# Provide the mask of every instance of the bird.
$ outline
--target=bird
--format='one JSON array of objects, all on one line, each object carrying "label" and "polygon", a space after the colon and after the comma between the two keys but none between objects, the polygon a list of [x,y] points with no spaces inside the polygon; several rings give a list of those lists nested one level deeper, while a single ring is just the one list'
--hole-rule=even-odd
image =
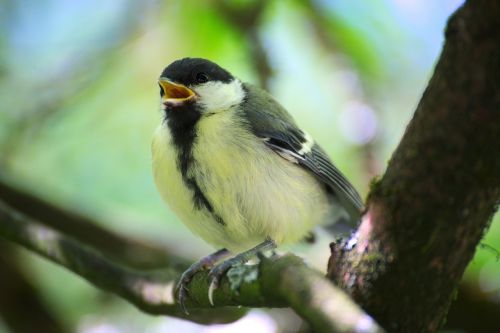
[{"label": "bird", "polygon": [[314,139],[299,127],[291,115],[266,91],[239,79],[212,61],[200,58],[183,58],[173,62],[163,70],[158,80],[160,91],[161,121],[153,136],[152,149],[152,162],[154,181],[161,196],[170,208],[191,231],[218,250],[195,263],[182,274],[177,289],[177,300],[187,314],[184,303],[188,295],[187,285],[200,270],[211,269],[208,275],[211,280],[208,297],[213,306],[212,293],[218,286],[222,277],[230,268],[243,263],[263,252],[273,250],[282,245],[301,241],[317,226],[335,223],[340,217],[353,227],[358,223],[364,208],[361,196]]}]

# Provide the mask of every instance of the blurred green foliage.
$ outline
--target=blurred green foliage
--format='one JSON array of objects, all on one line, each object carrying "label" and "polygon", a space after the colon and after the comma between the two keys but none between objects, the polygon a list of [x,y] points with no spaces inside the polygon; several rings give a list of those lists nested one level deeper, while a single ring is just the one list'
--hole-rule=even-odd
[{"label": "blurred green foliage", "polygon": [[[441,46],[446,19],[461,1],[331,1],[321,0],[267,1],[256,14],[254,25],[246,26],[247,19],[235,20],[231,13],[249,14],[259,1],[154,1],[64,1],[60,0],[24,1],[0,1],[0,173],[20,186],[62,205],[95,217],[111,228],[153,241],[175,244],[181,253],[194,259],[210,249],[189,233],[163,205],[153,185],[150,168],[150,138],[161,118],[156,80],[164,67],[177,58],[192,56],[212,59],[245,81],[266,83],[269,90],[322,145],[363,194],[367,193],[370,177],[383,172],[386,162],[400,139],[430,75]],[[46,302],[71,330],[90,332],[104,322],[114,326],[117,332],[163,332],[167,324],[139,313],[121,301],[104,296],[77,277],[34,256],[22,253],[24,267],[42,293]],[[465,275],[467,280],[500,300],[500,267],[493,254],[480,249]],[[500,222],[498,217],[483,242],[500,249]],[[200,326],[178,326],[185,331],[201,332]],[[269,65],[271,74],[261,70]]]}]

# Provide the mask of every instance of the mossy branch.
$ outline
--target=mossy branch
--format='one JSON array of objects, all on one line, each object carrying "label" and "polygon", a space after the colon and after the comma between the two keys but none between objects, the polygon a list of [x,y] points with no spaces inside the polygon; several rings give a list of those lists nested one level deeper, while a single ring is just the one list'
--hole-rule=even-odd
[{"label": "mossy branch", "polygon": [[153,314],[164,314],[204,323],[221,323],[234,321],[244,315],[245,309],[226,306],[271,307],[283,307],[290,306],[319,332],[382,332],[373,319],[361,310],[344,292],[333,285],[318,272],[308,268],[300,258],[290,254],[281,257],[263,258],[259,265],[247,265],[233,268],[228,272],[221,285],[214,293],[215,308],[210,305],[207,297],[209,286],[207,272],[199,272],[189,285],[190,297],[186,303],[192,315],[185,315],[173,297],[176,284],[183,270],[175,265],[152,271],[141,271],[123,266],[105,258],[77,241],[18,212],[0,201],[0,235],[33,251],[81,276],[100,289],[114,293],[129,301],[143,311]]}]

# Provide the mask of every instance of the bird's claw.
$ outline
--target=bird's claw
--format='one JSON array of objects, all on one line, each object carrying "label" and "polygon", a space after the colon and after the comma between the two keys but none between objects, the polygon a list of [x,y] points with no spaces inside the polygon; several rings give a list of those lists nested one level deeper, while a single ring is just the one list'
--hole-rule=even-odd
[{"label": "bird's claw", "polygon": [[177,288],[177,298],[178,302],[185,313],[189,315],[184,303],[187,298],[188,291],[187,286],[196,273],[211,267],[208,276],[210,283],[208,293],[208,299],[211,305],[214,306],[213,292],[218,288],[223,277],[228,270],[238,265],[244,264],[251,258],[261,251],[277,248],[275,242],[268,238],[267,240],[253,248],[245,252],[243,252],[229,259],[224,261],[218,265],[213,266],[217,261],[228,255],[229,251],[225,249],[220,250],[213,254],[202,259],[198,262],[194,264],[186,271],[182,275]]},{"label": "bird's claw", "polygon": [[218,287],[219,282],[216,281],[216,279],[212,279],[214,280],[211,280],[208,291],[208,298],[211,305],[213,306],[215,305],[213,299],[213,293]]},{"label": "bird's claw", "polygon": [[183,312],[187,315],[189,315],[189,313],[185,305],[185,301],[187,298],[188,289],[187,288],[185,285],[180,285],[178,288],[178,292],[177,296],[179,305],[180,305]]},{"label": "bird's claw", "polygon": [[202,271],[210,267],[213,267],[214,264],[229,253],[227,249],[222,249],[210,255],[203,258],[189,267],[182,275],[177,286],[177,301],[183,311],[186,315],[190,315],[186,308],[185,303],[188,297],[189,290],[187,286],[198,272]]},{"label": "bird's claw", "polygon": [[181,308],[186,315],[190,315],[189,314],[185,305],[185,301],[186,301],[189,290],[188,290],[187,286],[192,279],[194,275],[199,271],[197,270],[193,270],[189,269],[183,273],[179,282],[177,286],[177,301],[179,304]]},{"label": "bird's claw", "polygon": [[218,265],[213,267],[208,274],[208,278],[210,282],[208,293],[208,298],[211,305],[214,306],[213,293],[218,288],[223,277],[228,270],[236,266],[246,262],[237,256],[232,258],[225,261]]}]

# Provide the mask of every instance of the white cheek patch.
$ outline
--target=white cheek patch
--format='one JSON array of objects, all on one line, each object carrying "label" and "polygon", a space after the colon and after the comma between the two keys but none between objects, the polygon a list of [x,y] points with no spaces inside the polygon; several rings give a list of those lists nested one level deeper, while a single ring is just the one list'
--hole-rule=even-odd
[{"label": "white cheek patch", "polygon": [[219,82],[210,82],[197,86],[193,87],[193,89],[197,94],[199,96],[198,101],[206,110],[211,112],[228,109],[242,102],[245,94],[240,81],[235,79],[229,83]]}]

